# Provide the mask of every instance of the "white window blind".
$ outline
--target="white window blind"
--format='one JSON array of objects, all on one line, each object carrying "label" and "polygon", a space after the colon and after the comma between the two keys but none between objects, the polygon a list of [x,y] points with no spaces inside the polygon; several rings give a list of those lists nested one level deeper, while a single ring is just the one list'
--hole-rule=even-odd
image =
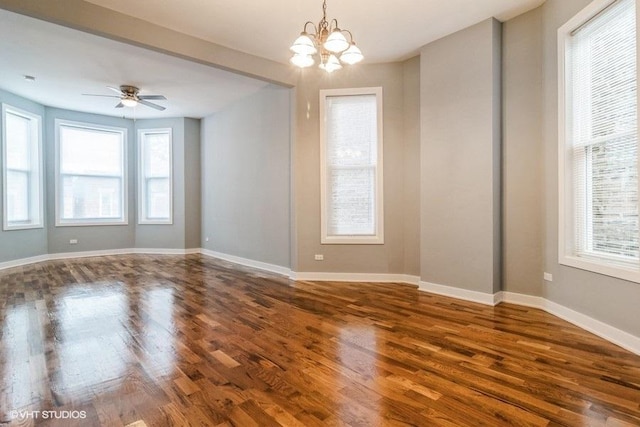
[{"label": "white window blind", "polygon": [[126,206],[126,130],[124,129],[62,121],[56,121],[58,144],[57,211],[57,225],[106,225],[127,223]]},{"label": "white window blind", "polygon": [[323,198],[323,243],[382,243],[382,223],[381,136],[381,91],[364,90],[332,91],[323,91],[321,98],[323,102],[323,166]]},{"label": "white window blind", "polygon": [[157,129],[155,130],[139,130],[139,224],[172,224],[172,137],[171,129]]},{"label": "white window blind", "polygon": [[3,117],[4,129],[3,136],[4,206],[4,223],[2,227],[6,230],[43,227],[42,184],[41,127],[41,117],[3,104]]},{"label": "white window blind", "polygon": [[622,0],[612,5],[573,32],[570,43],[571,130],[570,134],[573,158],[573,177],[575,220],[574,249],[577,256],[608,258],[612,261],[638,262],[638,203],[636,57],[635,0]]}]

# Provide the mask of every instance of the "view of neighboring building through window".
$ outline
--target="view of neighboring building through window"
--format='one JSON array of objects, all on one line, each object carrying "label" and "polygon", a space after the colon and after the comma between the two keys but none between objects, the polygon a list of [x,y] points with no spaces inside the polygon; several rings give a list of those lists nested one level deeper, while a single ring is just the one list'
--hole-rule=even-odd
[{"label": "view of neighboring building through window", "polygon": [[57,225],[127,224],[126,195],[126,129],[57,120],[56,124],[57,144],[57,180],[56,221]]},{"label": "view of neighboring building through window", "polygon": [[561,151],[561,222],[560,249],[561,263],[589,268],[580,262],[594,262],[616,268],[637,268],[639,264],[638,175],[636,17],[635,0],[621,0],[617,2],[596,1],[584,16],[577,16],[578,22],[570,22],[560,33],[564,43],[564,79],[561,83],[565,89],[561,94],[561,113],[565,115],[560,137]]},{"label": "view of neighboring building through window", "polygon": [[4,194],[4,217],[3,226],[4,230],[32,228],[41,228],[43,224],[42,169],[42,142],[41,117],[5,104],[3,104],[2,110],[4,129],[2,141],[2,147]]},{"label": "view of neighboring building through window", "polygon": [[171,129],[150,129],[139,131],[138,139],[139,151],[139,166],[138,170],[139,190],[139,224],[172,224],[172,136]]},{"label": "view of neighboring building through window", "polygon": [[362,89],[321,90],[321,139],[322,151],[321,155],[322,217],[322,243],[383,243],[382,144],[382,88],[364,88]]}]

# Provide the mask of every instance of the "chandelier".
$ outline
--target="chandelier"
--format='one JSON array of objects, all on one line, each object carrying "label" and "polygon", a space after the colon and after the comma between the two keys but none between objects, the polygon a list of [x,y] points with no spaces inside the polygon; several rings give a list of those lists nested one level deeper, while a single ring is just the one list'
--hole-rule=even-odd
[{"label": "chandelier", "polygon": [[[317,26],[313,22],[309,21],[304,24],[303,31],[290,48],[294,54],[290,61],[293,65],[301,68],[305,68],[315,64],[314,54],[318,56],[320,68],[330,73],[342,68],[342,63],[351,65],[360,62],[363,58],[362,53],[353,40],[352,33],[347,30],[343,30],[338,27],[338,23],[335,18],[329,22],[326,17],[326,0],[323,0],[323,16]],[[313,28],[314,33],[308,33],[307,28],[310,24]],[[350,36],[348,41],[343,33],[347,33]]]}]

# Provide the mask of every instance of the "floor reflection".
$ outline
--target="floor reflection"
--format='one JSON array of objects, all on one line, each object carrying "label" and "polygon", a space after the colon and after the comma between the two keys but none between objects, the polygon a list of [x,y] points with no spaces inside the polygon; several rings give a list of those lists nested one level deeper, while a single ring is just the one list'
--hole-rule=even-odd
[{"label": "floor reflection", "polygon": [[56,340],[57,361],[52,380],[52,391],[57,404],[73,401],[77,403],[86,395],[90,399],[92,394],[118,389],[126,375],[128,364],[132,362],[129,349],[131,345],[128,331],[131,326],[128,315],[128,301],[125,288],[121,283],[71,287],[59,301],[57,309],[53,314],[53,329]]},{"label": "floor reflection", "polygon": [[163,289],[153,289],[145,292],[141,303],[142,319],[143,323],[141,341],[144,352],[141,356],[141,361],[148,373],[155,377],[159,377],[172,374],[174,370],[176,359],[176,328],[174,316],[174,291],[172,287]]},{"label": "floor reflection", "polygon": [[[343,383],[346,388],[345,392],[351,396],[355,394],[368,395],[374,395],[377,390],[378,385],[375,380],[381,374],[378,364],[377,351],[378,341],[375,327],[366,325],[345,327],[340,330],[339,336],[338,357],[341,375],[344,379]],[[366,405],[361,403],[355,404],[352,400],[340,399],[340,414],[339,419],[349,420],[354,425],[378,426],[382,424],[378,399],[368,398],[357,402],[366,402]],[[367,390],[358,390],[348,386],[354,383],[354,377],[358,377],[356,382],[368,384]]]},{"label": "floor reflection", "polygon": [[45,399],[47,371],[42,343],[44,342],[44,332],[40,320],[42,313],[37,309],[40,305],[32,302],[7,309],[3,322],[2,335],[2,346],[0,346],[0,365],[2,369],[3,378],[0,393],[0,423],[7,420],[8,412],[15,409],[27,408]]}]

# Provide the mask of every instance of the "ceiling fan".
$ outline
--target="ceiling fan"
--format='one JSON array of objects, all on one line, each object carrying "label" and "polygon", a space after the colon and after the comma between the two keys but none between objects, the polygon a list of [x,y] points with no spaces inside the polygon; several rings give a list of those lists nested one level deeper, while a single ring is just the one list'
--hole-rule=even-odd
[{"label": "ceiling fan", "polygon": [[128,85],[122,85],[118,88],[107,86],[107,88],[119,94],[117,95],[85,94],[82,95],[91,96],[95,96],[119,98],[120,102],[114,108],[134,107],[139,104],[147,106],[155,109],[161,111],[165,110],[166,108],[160,105],[148,101],[151,100],[166,100],[167,98],[162,95],[139,95],[139,89],[136,87]]}]

